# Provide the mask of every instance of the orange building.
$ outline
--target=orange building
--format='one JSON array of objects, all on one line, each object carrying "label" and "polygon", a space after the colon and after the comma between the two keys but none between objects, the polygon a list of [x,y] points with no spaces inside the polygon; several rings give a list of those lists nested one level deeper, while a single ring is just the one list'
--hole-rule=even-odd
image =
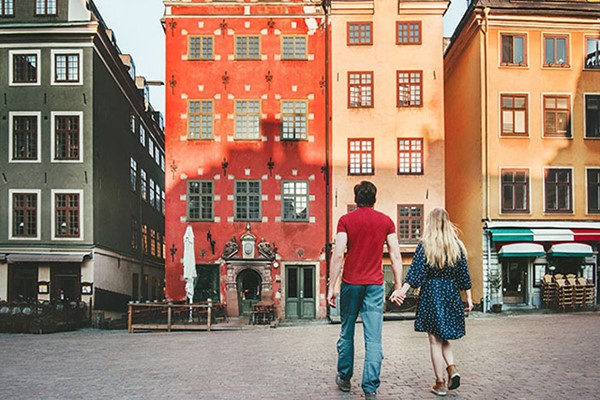
[{"label": "orange building", "polygon": [[226,303],[228,316],[249,315],[257,302],[273,304],[277,318],[325,318],[326,269],[325,256],[326,233],[325,180],[325,68],[323,10],[318,1],[294,0],[285,2],[188,0],[184,1],[165,1],[166,67],[166,163],[166,243],[171,252],[166,261],[166,295],[169,300],[182,301],[187,297],[183,276],[183,238],[188,225],[193,229],[197,278],[193,301],[211,300]]},{"label": "orange building", "polygon": [[542,307],[541,280],[545,274],[573,274],[595,284],[597,280],[597,260],[600,229],[600,8],[595,1],[529,1],[481,0],[471,3],[455,32],[445,56],[446,168],[446,204],[452,219],[460,225],[469,253],[469,263],[474,282],[474,301],[481,299],[485,310],[497,303],[509,307]]},{"label": "orange building", "polygon": [[[391,216],[396,223],[406,271],[421,235],[425,215],[434,208],[444,206],[444,168],[443,15],[449,3],[445,1],[406,1],[372,0],[350,1],[332,0],[330,4],[331,56],[331,70],[330,75],[331,101],[332,229],[333,236],[339,218],[354,207],[353,186],[363,180],[370,180],[379,188],[375,208]],[[387,293],[391,292],[393,285],[390,262],[385,253],[384,264]]]}]

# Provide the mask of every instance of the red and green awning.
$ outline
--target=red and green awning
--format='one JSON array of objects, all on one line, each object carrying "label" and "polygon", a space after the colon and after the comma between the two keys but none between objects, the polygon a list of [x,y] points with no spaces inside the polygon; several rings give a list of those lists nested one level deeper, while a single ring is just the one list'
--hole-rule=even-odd
[{"label": "red and green awning", "polygon": [[600,241],[600,229],[581,229],[547,228],[537,228],[533,229],[523,228],[491,228],[493,242],[579,242]]}]

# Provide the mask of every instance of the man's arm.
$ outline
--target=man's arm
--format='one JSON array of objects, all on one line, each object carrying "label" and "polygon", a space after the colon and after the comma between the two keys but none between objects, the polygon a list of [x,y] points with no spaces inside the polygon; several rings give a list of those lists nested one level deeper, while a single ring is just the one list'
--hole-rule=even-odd
[{"label": "man's arm", "polygon": [[[402,288],[402,258],[397,236],[398,234],[394,233],[387,236],[387,241],[390,258],[392,265],[392,270],[394,277],[394,292]],[[403,302],[405,295],[398,299],[396,295],[393,300]]]},{"label": "man's arm", "polygon": [[336,236],[335,241],[335,245],[330,265],[329,282],[328,294],[327,299],[330,306],[336,307],[336,298],[335,287],[340,274],[343,262],[345,250],[347,243],[347,234],[344,232],[339,232]]}]

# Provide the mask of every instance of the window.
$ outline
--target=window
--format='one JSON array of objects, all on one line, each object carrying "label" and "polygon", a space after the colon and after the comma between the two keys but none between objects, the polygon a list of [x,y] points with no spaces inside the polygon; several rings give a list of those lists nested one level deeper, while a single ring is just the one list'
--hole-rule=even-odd
[{"label": "window", "polygon": [[526,36],[523,34],[501,34],[501,39],[502,45],[501,52],[501,65],[514,65],[523,66],[527,65],[526,52],[525,45],[526,47]]},{"label": "window", "polygon": [[348,107],[352,108],[373,107],[373,72],[349,72],[348,77],[349,85],[348,89],[349,93],[349,102]]},{"label": "window", "polygon": [[160,167],[160,160],[161,152],[159,147],[157,143],[155,146],[154,153],[154,160],[156,164],[156,165]]},{"label": "window", "polygon": [[600,214],[600,168],[590,168],[586,170],[587,178],[587,210],[588,214]]},{"label": "window", "polygon": [[156,256],[156,232],[154,229],[150,228],[150,255],[155,256]]},{"label": "window", "polygon": [[141,231],[142,235],[141,241],[142,246],[142,250],[143,254],[148,254],[148,229],[147,225],[143,224],[142,227]]},{"label": "window", "polygon": [[308,221],[308,204],[309,200],[308,185],[308,181],[284,181],[282,184],[282,220],[287,221]]},{"label": "window", "polygon": [[146,174],[145,170],[141,169],[140,170],[140,193],[143,200],[146,200],[147,198]]},{"label": "window", "polygon": [[156,257],[161,259],[163,258],[162,249],[162,237],[161,233],[157,231],[156,234]]},{"label": "window", "polygon": [[131,190],[135,192],[137,188],[137,162],[132,158],[130,158],[130,186]]},{"label": "window", "polygon": [[287,140],[303,140],[307,138],[307,101],[282,101],[282,139]]},{"label": "window", "polygon": [[9,80],[12,85],[39,85],[40,83],[41,74],[39,62],[41,54],[39,50],[14,50],[9,52],[9,70],[10,75]]},{"label": "window", "polygon": [[57,13],[57,0],[36,0],[36,4],[35,13],[37,15],[56,15]]},{"label": "window", "polygon": [[407,243],[408,242],[414,243],[419,241],[422,233],[423,219],[423,205],[406,204],[398,205],[398,235],[399,241]]},{"label": "window", "polygon": [[501,169],[501,192],[502,200],[501,209],[502,213],[518,213],[529,212],[529,174],[527,169]]},{"label": "window", "polygon": [[397,22],[397,44],[421,44],[421,21],[413,21],[411,22]]},{"label": "window", "polygon": [[137,130],[137,124],[136,117],[134,114],[130,114],[130,122],[129,124],[131,133],[135,134]]},{"label": "window", "polygon": [[595,94],[593,95],[587,94],[584,96],[585,102],[585,138],[600,138],[600,94]]},{"label": "window", "polygon": [[133,218],[132,217],[131,226],[131,247],[134,251],[139,249],[139,224],[137,219]]},{"label": "window", "polygon": [[397,107],[417,107],[422,106],[422,71],[397,71],[397,92],[398,100]]},{"label": "window", "polygon": [[373,175],[374,173],[373,163],[374,155],[374,139],[349,139],[348,144],[349,158],[348,175]]},{"label": "window", "polygon": [[154,142],[150,137],[148,140],[148,152],[151,158],[154,156]]},{"label": "window", "polygon": [[235,220],[261,220],[261,186],[260,181],[235,181],[235,188],[234,196],[235,200]]},{"label": "window", "polygon": [[260,59],[260,36],[236,36],[235,41],[235,59],[246,59],[253,60]]},{"label": "window", "polygon": [[347,45],[369,45],[373,44],[372,31],[372,22],[348,22],[347,27]]},{"label": "window", "polygon": [[39,239],[38,225],[40,216],[39,203],[39,190],[14,191],[9,189],[9,201],[12,212],[12,216],[10,234],[10,239]]},{"label": "window", "polygon": [[14,16],[14,0],[0,0],[0,17],[13,16]]},{"label": "window", "polygon": [[9,127],[11,134],[9,135],[10,161],[40,161],[40,137],[39,133],[40,127],[40,113],[18,112],[9,112]]},{"label": "window", "polygon": [[307,37],[305,36],[293,35],[295,36],[282,36],[282,60],[307,60]]},{"label": "window", "polygon": [[53,191],[54,193],[54,207],[55,212],[54,217],[54,238],[80,238],[80,223],[81,219],[80,210],[80,193],[58,193]]},{"label": "window", "polygon": [[600,37],[586,37],[586,50],[585,69],[600,69]]},{"label": "window", "polygon": [[213,182],[209,181],[187,181],[187,216],[190,221],[212,221],[214,217],[214,193]]},{"label": "window", "polygon": [[415,175],[419,174],[423,174],[423,139],[417,138],[415,139],[398,139],[398,152],[399,156],[398,167],[398,174],[402,175],[405,174],[411,174]]},{"label": "window", "polygon": [[161,190],[161,206],[162,214],[165,215],[166,211],[165,193],[164,190]]},{"label": "window", "polygon": [[501,94],[501,136],[527,136],[528,132],[528,95],[506,94]]},{"label": "window", "polygon": [[545,172],[545,211],[548,213],[559,213],[572,212],[572,170],[563,168],[548,168]]},{"label": "window", "polygon": [[543,95],[544,107],[544,136],[557,137],[571,137],[570,122],[570,96]]},{"label": "window", "polygon": [[190,100],[188,103],[188,139],[213,139],[213,100]]},{"label": "window", "polygon": [[160,158],[160,166],[162,171],[165,172],[165,158],[163,153],[161,151]]},{"label": "window", "polygon": [[161,212],[161,196],[160,198],[161,193],[161,189],[157,181],[155,184],[155,201],[154,205],[156,210],[159,212]]},{"label": "window", "polygon": [[257,100],[236,100],[235,105],[235,139],[260,139],[260,102]]},{"label": "window", "polygon": [[544,66],[551,67],[569,67],[569,60],[568,35],[544,35]]},{"label": "window", "polygon": [[140,143],[144,148],[146,145],[146,134],[144,125],[141,123],[140,122],[139,129],[139,137]]},{"label": "window", "polygon": [[58,54],[53,51],[53,59],[54,81],[56,83],[80,83],[80,61],[81,53],[73,54]]},{"label": "window", "polygon": [[82,113],[76,113],[79,115],[59,115],[52,113],[53,117],[53,124],[52,128],[53,140],[53,160],[58,161],[82,161],[82,156],[80,148],[82,138],[81,119]]},{"label": "window", "polygon": [[149,202],[152,207],[156,206],[155,205],[155,186],[153,178],[149,178],[149,183],[148,187],[149,195]]},{"label": "window", "polygon": [[189,36],[188,60],[214,60],[213,36]]}]

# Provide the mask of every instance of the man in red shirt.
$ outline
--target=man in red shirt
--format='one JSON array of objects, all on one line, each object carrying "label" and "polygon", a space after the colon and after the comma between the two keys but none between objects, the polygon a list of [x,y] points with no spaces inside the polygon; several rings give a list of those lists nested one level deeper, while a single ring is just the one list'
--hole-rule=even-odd
[{"label": "man in red shirt", "polygon": [[338,357],[336,383],[340,390],[349,392],[351,387],[350,380],[353,374],[354,358],[354,340],[355,324],[360,312],[363,323],[365,346],[365,359],[361,386],[367,400],[377,400],[376,392],[380,384],[380,373],[383,356],[381,343],[383,319],[383,308],[385,293],[382,260],[384,245],[387,241],[396,289],[402,287],[401,276],[402,260],[394,223],[389,216],[373,209],[376,199],[377,190],[373,182],[363,181],[354,187],[355,201],[358,208],[341,217],[338,223],[335,245],[330,267],[328,302],[331,307],[336,307],[336,297],[335,286],[343,265],[343,269],[339,303],[339,312],[341,319],[341,330],[337,345]]}]

